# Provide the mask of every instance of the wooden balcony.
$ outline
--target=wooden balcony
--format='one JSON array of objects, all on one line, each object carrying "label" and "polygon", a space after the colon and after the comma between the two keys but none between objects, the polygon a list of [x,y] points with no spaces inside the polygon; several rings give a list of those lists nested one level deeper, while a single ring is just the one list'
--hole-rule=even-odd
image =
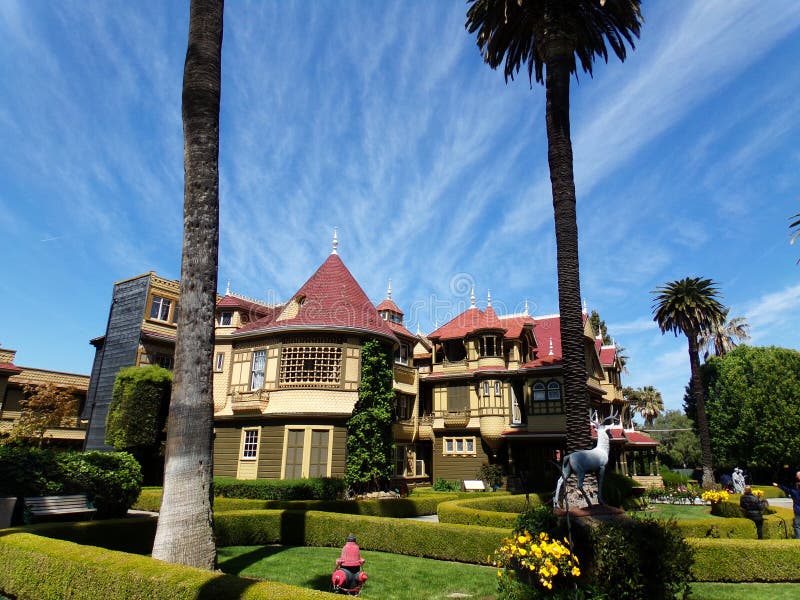
[{"label": "wooden balcony", "polygon": [[444,426],[446,427],[461,428],[466,427],[470,419],[470,410],[455,412],[447,412],[443,414]]},{"label": "wooden balcony", "polygon": [[235,392],[231,398],[231,409],[234,414],[262,414],[268,405],[269,399],[269,392],[263,389],[250,392]]}]

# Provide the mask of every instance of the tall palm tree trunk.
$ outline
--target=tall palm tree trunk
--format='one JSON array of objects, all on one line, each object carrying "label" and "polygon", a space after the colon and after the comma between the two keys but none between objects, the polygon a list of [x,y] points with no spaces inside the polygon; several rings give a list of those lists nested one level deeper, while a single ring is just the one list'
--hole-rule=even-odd
[{"label": "tall palm tree trunk", "polygon": [[217,282],[219,197],[218,182],[219,120],[221,77],[221,53],[223,22],[223,0],[191,0],[189,35],[183,82],[182,111],[184,130],[184,160],[185,168],[183,245],[180,288],[180,313],[177,334],[172,394],[169,411],[163,498],[152,556],[157,559],[213,570],[216,565],[212,509],[212,444],[213,422],[212,363]]},{"label": "tall palm tree trunk", "polygon": [[565,388],[566,434],[568,452],[592,447],[589,420],[589,401],[588,397],[580,285],[576,207],[569,111],[570,71],[573,49],[565,35],[550,34],[546,43],[546,125],[548,141],[548,155],[555,219],[560,327]]},{"label": "tall palm tree trunk", "polygon": [[702,470],[703,468],[702,485],[703,489],[711,489],[714,485],[713,460],[707,418],[705,410],[703,389],[700,375],[699,348],[696,334],[687,333],[689,344],[689,351],[692,393],[696,401],[697,426],[700,439]]}]

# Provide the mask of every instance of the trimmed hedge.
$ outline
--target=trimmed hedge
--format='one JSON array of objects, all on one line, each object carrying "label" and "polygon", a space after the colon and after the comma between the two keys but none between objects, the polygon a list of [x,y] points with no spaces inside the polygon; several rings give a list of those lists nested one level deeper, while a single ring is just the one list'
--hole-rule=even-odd
[{"label": "trimmed hedge", "polygon": [[[454,500],[440,503],[438,509],[439,521],[443,523],[474,525],[503,528],[509,530],[513,528],[519,513],[526,509],[527,503],[525,495],[493,496],[486,497]],[[542,499],[537,494],[530,494],[530,506],[542,505]]]},{"label": "trimmed hedge", "polygon": [[31,525],[13,530],[75,543],[83,545],[136,554],[147,555],[152,551],[157,523],[157,517],[141,517],[92,521],[46,523]]},{"label": "trimmed hedge", "polygon": [[220,598],[250,600],[262,599],[283,600],[298,600],[330,598],[329,594],[273,582],[257,581],[179,565],[170,564],[146,557],[81,545],[66,541],[50,539],[26,533],[5,532],[0,537],[0,593],[9,595],[19,600],[61,600],[65,598],[85,600],[209,600]]},{"label": "trimmed hedge", "polygon": [[214,495],[223,497],[257,499],[266,500],[334,500],[343,494],[345,487],[344,479],[336,478],[313,478],[294,480],[261,479],[245,480],[217,476],[214,480]]},{"label": "trimmed hedge", "polygon": [[686,539],[695,550],[695,561],[691,570],[693,580],[707,582],[787,582],[800,581],[800,541],[790,540]]},{"label": "trimmed hedge", "polygon": [[[214,497],[214,513],[236,510],[281,509],[306,510],[398,518],[406,518],[435,514],[440,503],[457,498],[458,493],[448,494],[425,495],[400,499],[344,500],[304,500],[288,501]],[[160,509],[162,489],[158,488],[145,488],[132,508],[156,512]]]},{"label": "trimmed hedge", "polygon": [[284,510],[280,511],[234,511],[215,515],[215,530],[218,546],[279,544],[292,545],[341,547],[350,532],[355,534],[362,549],[477,564],[486,564],[487,558],[500,545],[502,538],[509,534],[508,530],[485,527],[445,524],[354,515],[348,515],[311,511]]}]

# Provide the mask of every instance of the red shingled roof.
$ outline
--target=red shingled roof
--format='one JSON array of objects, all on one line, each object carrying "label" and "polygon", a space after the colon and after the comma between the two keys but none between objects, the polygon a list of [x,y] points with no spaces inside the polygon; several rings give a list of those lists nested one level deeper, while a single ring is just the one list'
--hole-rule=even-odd
[{"label": "red shingled roof", "polygon": [[613,365],[616,359],[616,347],[612,345],[607,346],[600,346],[599,353],[601,364],[605,366]]},{"label": "red shingled roof", "polygon": [[394,333],[400,336],[414,340],[418,339],[416,335],[412,333],[406,328],[402,325],[391,321],[384,321]]},{"label": "red shingled roof", "polygon": [[635,445],[648,446],[654,446],[659,445],[657,441],[645,434],[637,431],[631,431],[627,430],[624,432],[628,443]]},{"label": "red shingled roof", "polygon": [[534,319],[529,316],[522,316],[504,317],[505,316],[499,318],[500,321],[506,329],[505,338],[510,339],[519,339],[526,327],[532,327],[534,324]]},{"label": "red shingled roof", "polygon": [[[304,284],[275,318],[266,317],[238,329],[234,335],[256,331],[272,332],[280,330],[326,328],[365,331],[396,341],[396,337],[385,321],[381,318],[376,309],[338,255],[332,253],[313,275]],[[293,317],[281,320],[281,315],[287,311],[296,308],[299,301],[298,313]]]},{"label": "red shingled roof", "polygon": [[232,295],[226,295],[217,302],[217,308],[230,308],[245,311],[250,317],[251,321],[266,317],[275,317],[285,305],[268,306]]},{"label": "red shingled roof", "polygon": [[404,314],[396,304],[390,299],[386,298],[375,308],[379,311],[388,310],[397,313],[402,316]]},{"label": "red shingled roof", "polygon": [[23,369],[11,363],[0,363],[0,371],[14,373],[20,373]]},{"label": "red shingled roof", "polygon": [[445,340],[462,338],[470,334],[480,330],[491,329],[505,332],[506,329],[492,308],[489,306],[485,312],[475,307],[471,307],[426,337],[430,339],[437,339]]}]

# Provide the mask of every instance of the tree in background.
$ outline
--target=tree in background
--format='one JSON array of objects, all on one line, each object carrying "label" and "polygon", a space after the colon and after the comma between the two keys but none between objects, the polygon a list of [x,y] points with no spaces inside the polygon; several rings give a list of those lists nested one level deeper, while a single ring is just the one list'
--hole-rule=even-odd
[{"label": "tree in background", "polygon": [[608,334],[607,327],[605,321],[600,318],[599,314],[596,310],[592,310],[590,314],[589,319],[596,334],[599,333],[602,339],[603,345],[611,345],[613,341],[611,337]]},{"label": "tree in background", "polygon": [[623,396],[629,404],[631,411],[635,414],[639,414],[644,419],[645,427],[651,427],[655,418],[659,416],[664,410],[664,403],[660,392],[654,386],[646,386],[635,389],[628,387],[623,388]]},{"label": "tree in background", "polygon": [[21,409],[20,417],[14,424],[9,434],[9,440],[20,445],[34,445],[40,448],[43,446],[45,434],[48,428],[67,426],[75,427],[77,420],[78,401],[74,388],[65,388],[50,383],[41,385],[28,384],[23,386],[24,398],[20,401]]},{"label": "tree in background", "polygon": [[742,345],[721,357],[712,357],[701,369],[712,448],[719,465],[727,469],[736,466],[773,473],[784,464],[800,465],[800,351],[774,347],[753,347]]},{"label": "tree in background", "polygon": [[392,359],[381,343],[376,340],[369,340],[363,345],[361,357],[361,379],[359,389],[359,397],[352,414],[347,423],[347,449],[346,480],[348,484],[359,491],[378,490],[385,486],[393,473],[393,448],[392,425],[395,397],[392,385],[393,380]]},{"label": "tree in background", "polygon": [[172,373],[168,370],[155,365],[140,367],[130,367],[122,369],[117,373],[114,386],[107,420],[105,442],[120,451],[127,451],[137,459],[142,467],[146,484],[160,484],[160,479],[163,474],[163,446],[166,436],[166,421],[172,382]]},{"label": "tree in background", "polygon": [[677,410],[668,410],[655,418],[648,434],[659,442],[658,455],[661,462],[666,466],[673,468],[692,468],[700,462],[701,457],[699,441],[695,432],[694,423],[689,417]]},{"label": "tree in background", "polygon": [[212,505],[213,497],[213,371],[214,317],[217,288],[219,221],[219,176],[218,172],[222,37],[223,33],[223,0],[191,0],[189,30],[182,91],[182,112],[184,139],[184,218],[180,289],[181,310],[177,328],[174,368],[174,380],[168,418],[163,495],[152,555],[155,559],[211,570],[216,566]]},{"label": "tree in background", "polygon": [[633,48],[633,39],[639,36],[642,19],[639,0],[574,0],[567,2],[556,0],[471,0],[465,25],[470,34],[477,32],[476,43],[486,63],[494,70],[505,61],[504,74],[507,82],[526,64],[530,82],[544,83],[546,96],[546,125],[557,251],[558,290],[565,396],[567,451],[591,448],[589,409],[581,301],[575,190],[570,122],[569,94],[571,77],[580,68],[591,75],[595,58],[608,59],[608,47],[623,62],[627,55],[626,43]]},{"label": "tree in background", "polygon": [[749,331],[750,327],[743,317],[736,317],[728,321],[726,312],[725,317],[720,321],[713,323],[709,329],[701,334],[700,339],[700,346],[705,347],[704,360],[708,360],[710,355],[722,356],[737,346],[739,342],[746,341],[750,339]]},{"label": "tree in background", "polygon": [[697,426],[700,439],[703,472],[702,483],[704,488],[709,489],[714,485],[713,458],[700,376],[699,347],[700,336],[711,328],[714,323],[724,320],[727,310],[718,300],[719,296],[716,285],[709,279],[686,278],[668,283],[652,292],[656,295],[653,306],[654,318],[662,332],[672,331],[677,336],[680,332],[687,337],[690,363],[692,393],[696,404]]}]

